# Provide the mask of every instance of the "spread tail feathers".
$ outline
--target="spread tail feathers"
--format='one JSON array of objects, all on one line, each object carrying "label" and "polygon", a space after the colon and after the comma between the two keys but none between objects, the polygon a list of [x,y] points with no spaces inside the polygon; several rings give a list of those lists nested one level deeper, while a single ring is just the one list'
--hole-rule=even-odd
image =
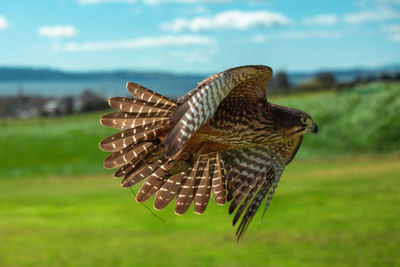
[{"label": "spread tail feathers", "polygon": [[206,209],[211,192],[218,205],[226,202],[225,193],[225,187],[221,170],[219,154],[199,155],[192,165],[178,173],[169,175],[168,168],[172,161],[165,156],[168,147],[163,142],[171,126],[170,118],[177,108],[176,102],[135,83],[127,83],[127,89],[135,98],[123,98],[117,97],[109,98],[109,105],[118,111],[101,116],[100,124],[122,131],[107,137],[99,143],[99,147],[104,151],[112,153],[104,159],[104,167],[109,168],[118,168],[114,175],[116,177],[123,177],[121,183],[122,187],[130,187],[143,181],[136,198],[137,202],[144,202],[155,194],[154,203],[154,209],[164,209],[176,196],[175,212],[180,215],[186,212],[190,205],[194,201],[194,211],[200,215]]}]

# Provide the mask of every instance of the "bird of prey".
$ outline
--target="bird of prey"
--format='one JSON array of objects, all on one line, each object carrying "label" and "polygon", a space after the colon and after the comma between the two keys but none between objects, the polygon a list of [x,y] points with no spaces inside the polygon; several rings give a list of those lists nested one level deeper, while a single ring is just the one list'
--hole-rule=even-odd
[{"label": "bird of prey", "polygon": [[181,215],[185,213],[193,202],[194,213],[202,214],[205,210],[211,193],[217,204],[223,205],[230,200],[229,215],[236,210],[233,220],[233,227],[241,216],[241,221],[236,232],[237,240],[244,233],[256,212],[265,198],[264,214],[269,206],[285,166],[291,162],[299,148],[306,132],[317,133],[318,129],[312,118],[306,113],[300,110],[273,104],[267,101],[266,92],[267,84],[272,75],[272,68],[261,65],[249,65],[229,69],[209,77],[199,83],[197,87],[176,101],[171,100],[135,83],[127,82],[127,88],[134,98],[109,97],[109,105],[118,111],[101,116],[101,125],[123,130],[102,140],[99,145],[103,151],[112,152],[104,161],[105,168],[119,168],[113,176],[122,178],[121,187],[130,187],[144,180],[136,196],[137,202],[144,202],[155,194],[154,209],[164,209],[175,197],[175,213]]}]

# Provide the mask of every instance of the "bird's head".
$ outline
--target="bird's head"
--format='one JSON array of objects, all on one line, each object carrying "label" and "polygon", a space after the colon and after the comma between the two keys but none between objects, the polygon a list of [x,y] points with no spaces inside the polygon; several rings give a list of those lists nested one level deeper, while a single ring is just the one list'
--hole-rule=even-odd
[{"label": "bird's head", "polygon": [[302,134],[309,132],[316,134],[318,131],[318,127],[310,115],[303,111],[293,108],[286,107],[278,105],[272,104],[274,112],[274,120],[280,127],[285,129],[286,135],[293,136],[293,135]]},{"label": "bird's head", "polygon": [[306,131],[310,132],[314,134],[317,134],[318,130],[318,126],[317,125],[309,115],[304,112],[301,113],[305,113],[303,114],[305,115],[300,117],[300,121],[305,130]]}]

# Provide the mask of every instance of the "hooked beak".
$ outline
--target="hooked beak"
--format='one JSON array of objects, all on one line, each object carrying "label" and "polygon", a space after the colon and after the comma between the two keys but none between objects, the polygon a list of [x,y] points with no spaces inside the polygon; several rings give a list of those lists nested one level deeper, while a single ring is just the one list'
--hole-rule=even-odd
[{"label": "hooked beak", "polygon": [[310,130],[311,133],[317,134],[318,130],[318,127],[316,123],[313,123],[313,125]]}]

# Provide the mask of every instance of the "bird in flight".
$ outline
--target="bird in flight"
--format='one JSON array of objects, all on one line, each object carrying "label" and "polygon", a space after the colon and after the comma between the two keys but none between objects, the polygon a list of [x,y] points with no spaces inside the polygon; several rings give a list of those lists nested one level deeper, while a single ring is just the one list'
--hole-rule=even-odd
[{"label": "bird in flight", "polygon": [[238,240],[245,231],[264,199],[264,215],[271,201],[285,166],[291,162],[299,148],[306,132],[317,133],[318,127],[307,113],[300,110],[273,104],[267,101],[266,92],[267,84],[272,75],[272,69],[262,65],[251,65],[232,68],[211,76],[199,83],[197,87],[176,101],[171,100],[135,83],[127,82],[127,88],[134,98],[110,97],[109,105],[118,111],[101,116],[101,124],[121,131],[105,138],[99,145],[103,151],[113,152],[103,160],[105,168],[119,168],[113,176],[122,178],[121,187],[130,187],[144,180],[136,196],[137,202],[144,202],[154,195],[154,208],[158,210],[163,209],[175,198],[175,213],[181,215],[185,213],[193,202],[194,213],[202,214],[205,210],[211,194],[217,204],[222,205],[230,201],[229,215],[236,211],[233,220],[233,227],[242,218],[235,234]]}]

